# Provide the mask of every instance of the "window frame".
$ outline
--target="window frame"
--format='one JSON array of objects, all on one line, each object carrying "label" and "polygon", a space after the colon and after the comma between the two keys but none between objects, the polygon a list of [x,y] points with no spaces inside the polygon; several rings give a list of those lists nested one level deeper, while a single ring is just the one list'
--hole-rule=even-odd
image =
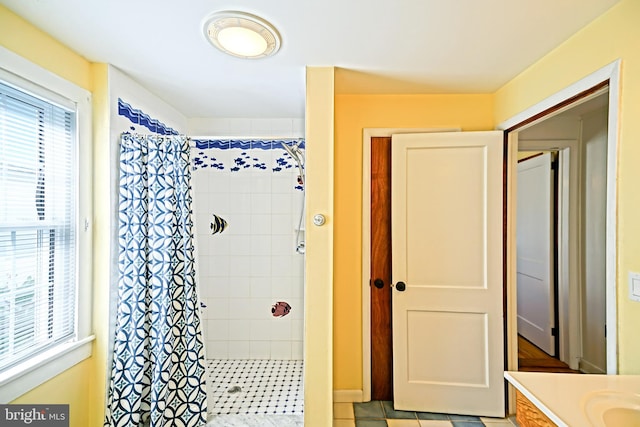
[{"label": "window frame", "polygon": [[78,165],[75,175],[77,182],[77,222],[76,226],[77,246],[77,293],[76,298],[77,320],[77,336],[75,340],[57,345],[46,351],[36,355],[0,374],[0,402],[5,403],[13,400],[91,356],[92,343],[94,339],[91,316],[92,299],[92,184],[92,109],[90,92],[70,82],[0,46],[0,79],[19,89],[43,98],[53,103],[67,105],[71,102],[75,106],[76,114],[77,161]]}]

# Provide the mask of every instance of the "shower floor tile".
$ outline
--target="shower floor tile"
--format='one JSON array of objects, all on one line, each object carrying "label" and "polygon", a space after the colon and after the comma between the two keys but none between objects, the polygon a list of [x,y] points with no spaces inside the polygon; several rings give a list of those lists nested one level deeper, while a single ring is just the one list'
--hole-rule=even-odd
[{"label": "shower floor tile", "polygon": [[298,415],[303,414],[303,360],[240,360],[212,359],[207,361],[208,369],[207,387],[208,397],[208,414],[277,414]]}]

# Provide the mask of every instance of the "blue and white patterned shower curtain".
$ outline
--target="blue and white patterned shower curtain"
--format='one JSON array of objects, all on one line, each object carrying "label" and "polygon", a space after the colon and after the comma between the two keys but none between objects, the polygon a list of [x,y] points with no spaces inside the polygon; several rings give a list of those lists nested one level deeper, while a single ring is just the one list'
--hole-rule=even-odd
[{"label": "blue and white patterned shower curtain", "polygon": [[204,352],[195,280],[188,139],[182,136],[138,135],[123,134],[120,143],[119,238],[119,288],[113,360],[104,425],[111,427],[170,426],[183,427],[200,426],[206,422],[206,398]]}]

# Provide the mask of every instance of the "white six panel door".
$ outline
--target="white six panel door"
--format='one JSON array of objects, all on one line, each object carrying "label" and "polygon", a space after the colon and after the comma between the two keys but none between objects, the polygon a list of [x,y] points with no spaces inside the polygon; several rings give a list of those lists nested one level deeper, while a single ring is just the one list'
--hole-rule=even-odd
[{"label": "white six panel door", "polygon": [[[395,288],[392,293],[394,388],[395,409],[504,417],[503,264],[502,199],[503,183],[503,135],[500,131],[392,135],[392,275]],[[403,292],[398,282],[403,282],[406,288]]]}]

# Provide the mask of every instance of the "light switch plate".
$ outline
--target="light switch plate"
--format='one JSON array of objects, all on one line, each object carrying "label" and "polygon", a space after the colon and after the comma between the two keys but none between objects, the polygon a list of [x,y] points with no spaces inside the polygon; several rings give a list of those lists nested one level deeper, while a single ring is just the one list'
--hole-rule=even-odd
[{"label": "light switch plate", "polygon": [[629,272],[629,296],[631,300],[640,302],[640,273]]}]

